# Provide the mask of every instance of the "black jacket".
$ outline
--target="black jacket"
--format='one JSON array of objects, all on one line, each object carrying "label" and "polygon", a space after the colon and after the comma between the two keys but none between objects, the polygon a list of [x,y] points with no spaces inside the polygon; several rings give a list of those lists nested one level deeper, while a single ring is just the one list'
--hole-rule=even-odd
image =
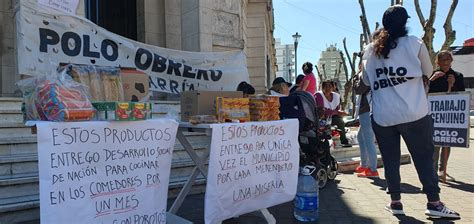
[{"label": "black jacket", "polygon": [[[455,71],[451,68],[445,73],[447,74],[435,80],[430,82],[429,91],[429,93],[446,92],[448,91],[448,84],[447,79],[449,74],[454,74],[455,78],[455,82],[451,90],[452,91],[465,91],[464,81],[463,76],[463,74]],[[433,74],[437,71],[441,71],[438,69],[433,72]]]}]

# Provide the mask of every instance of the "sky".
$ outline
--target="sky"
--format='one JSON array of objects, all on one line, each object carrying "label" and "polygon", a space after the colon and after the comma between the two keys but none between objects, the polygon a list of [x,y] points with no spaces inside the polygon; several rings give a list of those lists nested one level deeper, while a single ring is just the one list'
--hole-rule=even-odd
[{"label": "sky", "polygon": [[[294,44],[292,35],[297,32],[302,36],[299,41],[297,51],[298,74],[302,73],[301,68],[302,64],[307,61],[317,64],[321,53],[331,44],[335,44],[340,50],[344,50],[342,40],[346,36],[349,55],[360,50],[359,40],[362,29],[359,16],[361,15],[361,11],[358,0],[273,0],[275,24],[274,38],[281,38],[282,44]],[[465,39],[474,38],[474,0],[459,0],[452,19],[452,26],[456,33],[456,39],[452,46],[461,46]],[[443,25],[452,0],[438,0],[435,23],[434,26],[436,30],[435,36],[433,44],[435,51],[440,50],[445,38]],[[367,17],[371,32],[374,32],[376,22],[381,23],[383,12],[390,6],[391,0],[364,0]],[[421,38],[423,31],[414,7],[414,0],[404,0],[404,6],[407,10],[411,18],[408,21],[407,26],[409,30],[409,34],[417,36]],[[431,0],[419,0],[425,19],[429,18],[429,12]]]}]

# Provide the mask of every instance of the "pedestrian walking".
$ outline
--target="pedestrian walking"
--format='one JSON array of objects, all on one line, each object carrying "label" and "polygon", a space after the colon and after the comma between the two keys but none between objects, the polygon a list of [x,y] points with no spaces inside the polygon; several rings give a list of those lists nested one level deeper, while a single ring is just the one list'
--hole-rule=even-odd
[{"label": "pedestrian walking", "polygon": [[384,13],[382,21],[383,26],[378,34],[365,50],[363,58],[363,73],[362,80],[366,86],[370,86],[372,93],[372,125],[384,163],[385,177],[387,184],[387,191],[392,200],[385,208],[395,215],[404,215],[403,206],[401,202],[400,175],[400,135],[404,139],[410,153],[428,201],[425,214],[431,217],[461,218],[458,213],[448,208],[444,203],[440,201],[438,179],[433,164],[434,145],[433,140],[433,121],[428,112],[428,106],[426,94],[424,89],[422,75],[432,74],[432,66],[427,49],[422,40],[414,36],[407,35],[406,21],[409,17],[404,7],[397,4],[388,8]]}]

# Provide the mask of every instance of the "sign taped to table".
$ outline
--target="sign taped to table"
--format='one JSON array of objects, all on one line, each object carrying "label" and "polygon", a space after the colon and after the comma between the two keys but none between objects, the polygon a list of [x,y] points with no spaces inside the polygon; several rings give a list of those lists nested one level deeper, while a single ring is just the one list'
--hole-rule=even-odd
[{"label": "sign taped to table", "polygon": [[434,121],[434,133],[433,138],[435,146],[458,147],[464,147],[469,148],[469,140],[470,118],[469,114],[470,102],[470,92],[454,92],[452,93],[434,93],[428,95],[429,108],[429,112]]},{"label": "sign taped to table", "polygon": [[266,208],[292,200],[296,194],[299,163],[298,120],[294,119],[287,120],[262,122],[254,122],[235,124],[212,124],[212,137],[205,200],[205,223],[218,223],[223,220],[239,215]]},{"label": "sign taped to table", "polygon": [[172,155],[178,123],[170,119],[127,122],[68,122],[64,123],[48,122],[37,122],[38,156],[39,163],[41,223],[166,223],[166,206]]},{"label": "sign taped to table", "polygon": [[108,66],[126,68],[134,68],[144,72],[149,75],[150,91],[164,92],[176,94],[189,90],[211,90],[215,91],[228,90],[234,90],[241,81],[249,81],[245,55],[242,50],[223,52],[191,52],[162,48],[137,42],[115,34],[100,27],[85,18],[61,12],[39,4],[34,0],[21,0],[19,9],[16,13],[17,33],[17,41],[18,73],[32,76],[49,74],[61,63],[66,63]]}]

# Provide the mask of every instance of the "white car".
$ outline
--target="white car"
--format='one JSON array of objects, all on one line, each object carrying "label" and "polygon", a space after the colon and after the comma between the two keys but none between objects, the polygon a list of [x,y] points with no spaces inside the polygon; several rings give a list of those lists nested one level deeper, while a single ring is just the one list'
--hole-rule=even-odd
[{"label": "white car", "polygon": [[470,114],[469,112],[470,118],[470,126],[474,126],[474,110],[470,110]]}]

